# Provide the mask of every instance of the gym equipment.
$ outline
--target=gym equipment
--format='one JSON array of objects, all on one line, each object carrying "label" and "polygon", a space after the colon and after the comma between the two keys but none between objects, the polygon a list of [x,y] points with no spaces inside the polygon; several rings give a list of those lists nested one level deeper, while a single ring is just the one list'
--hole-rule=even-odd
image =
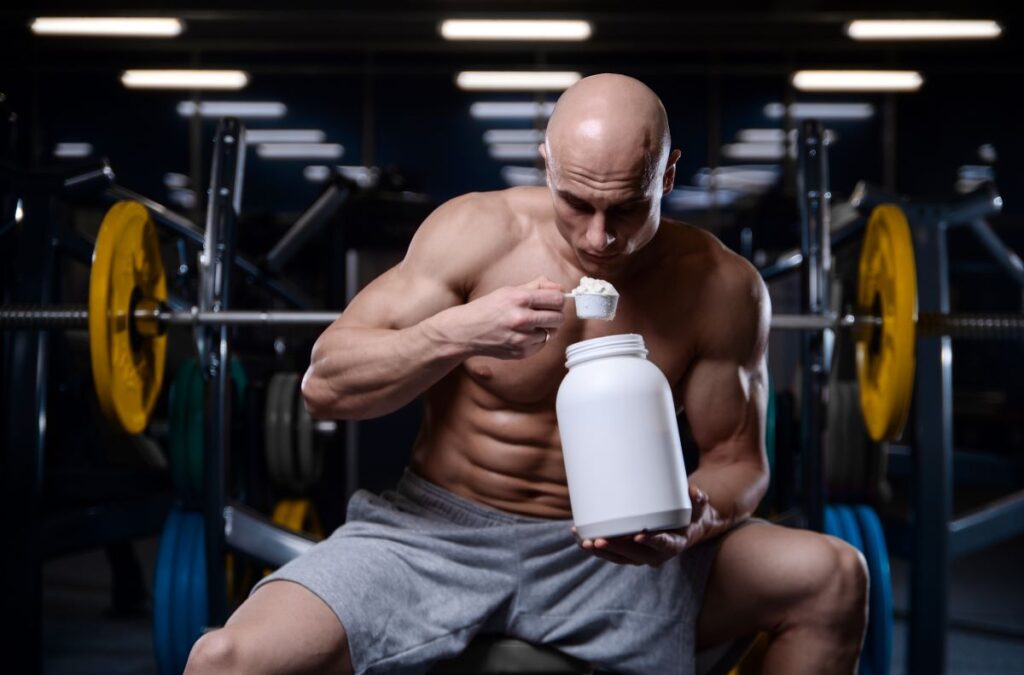
[{"label": "gym equipment", "polygon": [[272,518],[273,522],[296,532],[306,533],[319,539],[324,536],[315,508],[309,499],[283,499],[276,503]]},{"label": "gym equipment", "polygon": [[869,615],[867,633],[861,656],[859,672],[863,675],[888,675],[892,652],[893,616],[893,604],[888,553],[881,525],[874,508],[861,504],[853,505],[827,505],[824,514],[825,533],[842,539],[862,552],[867,562],[870,579]]},{"label": "gym equipment", "polygon": [[91,360],[96,392],[104,415],[117,422],[127,433],[139,433],[144,429],[161,390],[167,338],[149,321],[129,321],[128,317],[137,309],[155,309],[167,300],[166,280],[155,229],[144,206],[129,202],[113,205],[103,220],[96,241],[89,291],[89,327]]},{"label": "gym equipment", "polygon": [[[185,499],[195,499],[203,492],[203,460],[206,443],[203,435],[205,398],[202,372],[196,360],[190,358],[183,362],[176,373],[170,389],[169,402],[169,426],[168,433],[169,461],[176,494]],[[238,400],[244,399],[247,384],[247,377],[239,359],[231,359],[231,374]]]},{"label": "gym equipment", "polygon": [[176,675],[184,670],[191,647],[201,635],[206,623],[207,607],[206,568],[203,515],[199,513],[185,511],[175,508],[169,513],[160,542],[154,581],[153,636],[157,662],[161,675]]},{"label": "gym equipment", "polygon": [[861,402],[865,422],[872,439],[894,438],[902,432],[909,414],[914,378],[915,325],[917,315],[917,285],[913,246],[909,226],[903,213],[898,207],[886,204],[878,207],[871,214],[861,253],[858,275],[857,304],[859,311],[882,317],[881,326],[873,331],[869,339],[858,339],[855,349]]},{"label": "gym equipment", "polygon": [[[217,310],[218,304],[208,299],[207,307],[175,312],[166,307],[166,283],[151,220],[142,205],[123,201],[110,209],[100,228],[91,276],[89,309],[61,308],[0,308],[0,327],[68,328],[89,327],[95,386],[105,413],[119,427],[132,434],[144,429],[161,386],[166,326],[289,325],[324,326],[338,317],[336,312],[278,312]],[[772,328],[779,330],[855,329],[862,407],[866,424],[874,441],[899,436],[909,408],[914,371],[913,354],[915,330],[919,334],[1001,338],[1024,335],[1024,315],[916,313],[916,274],[908,226],[900,208],[884,204],[873,210],[862,253],[857,314],[773,315]]]},{"label": "gym equipment", "polygon": [[862,550],[868,565],[870,577],[870,612],[865,647],[865,656],[862,661],[861,672],[873,675],[888,675],[892,652],[894,613],[888,552],[881,524],[873,508],[863,505],[857,505],[851,508],[864,543]]},{"label": "gym equipment", "polygon": [[[0,328],[89,328],[97,394],[108,417],[120,428],[132,434],[144,429],[159,390],[163,367],[166,326],[172,325],[201,326],[266,325],[323,326],[338,318],[335,312],[240,311],[192,308],[188,311],[172,311],[165,305],[166,287],[151,222],[141,205],[120,203],[113,206],[101,228],[90,280],[90,308],[0,308]],[[858,298],[863,298],[857,314],[773,315],[772,328],[779,330],[855,329],[858,348],[858,370],[865,422],[875,441],[897,436],[909,405],[913,375],[913,334],[1003,338],[1024,335],[1024,315],[923,313],[916,315],[916,276],[906,221],[898,207],[883,204],[873,212],[862,255]],[[898,364],[898,375],[889,373]]]},{"label": "gym equipment", "polygon": [[265,428],[265,452],[269,476],[274,483],[296,495],[304,494],[321,479],[323,467],[323,451],[314,422],[305,407],[299,394],[300,375],[296,373],[277,373],[271,378],[266,401]]}]

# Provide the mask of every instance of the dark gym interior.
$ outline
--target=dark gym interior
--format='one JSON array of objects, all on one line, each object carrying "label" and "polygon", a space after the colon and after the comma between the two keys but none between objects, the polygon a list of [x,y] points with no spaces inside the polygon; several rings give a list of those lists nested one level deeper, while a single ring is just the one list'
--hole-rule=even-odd
[{"label": "dark gym interior", "polygon": [[[5,515],[3,673],[181,673],[194,641],[225,621],[260,577],[344,524],[348,499],[357,491],[391,489],[408,465],[424,411],[419,399],[386,416],[357,420],[312,418],[302,403],[300,382],[317,336],[362,288],[401,261],[418,227],[435,209],[461,194],[547,184],[539,149],[552,105],[567,86],[588,75],[618,72],[641,80],[663,100],[678,160],[673,191],[661,200],[661,215],[706,230],[759,271],[771,297],[765,448],[772,479],[755,515],[779,524],[829,533],[862,550],[870,575],[869,614],[859,673],[1024,673],[1024,262],[1024,147],[1018,86],[1024,84],[1024,26],[1011,3],[736,1],[706,4],[600,0],[392,0],[321,3],[73,3],[38,0],[29,9],[0,9],[0,345],[0,497]],[[434,672],[593,672],[551,651],[514,656],[521,645],[497,640]],[[582,32],[573,38],[452,39],[444,22],[459,20],[561,21]],[[755,636],[697,657],[698,673],[762,673]],[[872,21],[949,21],[962,34],[861,35]],[[471,85],[469,77],[505,72],[563,77],[563,84]],[[910,234],[902,254],[868,241],[875,221]],[[699,464],[694,434],[679,416],[685,467]],[[89,27],[89,18],[157,20],[153,27]],[[819,82],[846,73],[863,79]]]}]

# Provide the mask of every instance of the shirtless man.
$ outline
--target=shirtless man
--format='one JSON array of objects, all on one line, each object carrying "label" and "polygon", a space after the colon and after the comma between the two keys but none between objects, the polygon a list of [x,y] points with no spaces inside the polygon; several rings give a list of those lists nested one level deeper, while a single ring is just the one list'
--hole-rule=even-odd
[{"label": "shirtless man", "polygon": [[[672,189],[679,150],[671,150],[666,114],[658,97],[641,82],[617,74],[584,78],[561,95],[542,146],[549,185],[459,196],[440,207],[419,228],[403,262],[367,286],[317,342],[302,388],[308,408],[318,417],[357,419],[384,415],[424,394],[427,411],[410,466],[396,490],[376,496],[362,490],[350,500],[347,523],[325,541],[263,581],[223,628],[203,636],[194,647],[186,673],[422,672],[431,662],[457,654],[477,632],[500,633],[551,645],[608,671],[659,674],[691,671],[694,651],[762,630],[770,636],[764,673],[854,673],[865,628],[867,574],[858,551],[833,537],[748,520],[769,484],[764,438],[767,339],[770,311],[766,290],[756,270],[704,231],[660,217],[660,199]],[[569,343],[626,331],[643,334],[652,361],[665,373],[697,443],[701,461],[688,480],[694,509],[692,525],[680,531],[592,541],[575,539],[554,404]],[[610,280],[621,294],[613,322],[579,321],[560,295],[585,275]]]}]

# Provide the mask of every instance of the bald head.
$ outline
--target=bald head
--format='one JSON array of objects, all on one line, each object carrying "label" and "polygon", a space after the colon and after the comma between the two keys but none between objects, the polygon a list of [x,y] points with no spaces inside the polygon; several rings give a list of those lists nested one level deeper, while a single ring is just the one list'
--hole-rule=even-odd
[{"label": "bald head", "polygon": [[657,177],[669,156],[671,142],[666,112],[658,96],[647,86],[634,78],[615,74],[599,74],[582,79],[565,91],[559,99],[548,124],[545,144],[546,158],[552,169],[567,164],[584,166],[598,174],[613,176],[640,169],[647,182]]}]

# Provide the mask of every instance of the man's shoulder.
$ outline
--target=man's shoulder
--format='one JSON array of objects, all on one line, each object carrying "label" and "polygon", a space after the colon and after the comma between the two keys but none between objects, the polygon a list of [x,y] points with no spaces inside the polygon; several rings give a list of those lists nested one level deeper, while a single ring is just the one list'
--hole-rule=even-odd
[{"label": "man's shoulder", "polygon": [[675,237],[680,238],[675,247],[682,258],[676,266],[687,277],[685,286],[695,292],[696,310],[701,319],[701,334],[707,344],[723,347],[733,343],[745,344],[762,338],[766,333],[766,327],[770,317],[770,302],[765,284],[757,269],[747,260],[727,247],[713,234],[701,228],[673,221],[672,227],[676,228]]},{"label": "man's shoulder", "polygon": [[423,225],[439,231],[471,236],[475,238],[484,237],[497,244],[506,245],[512,240],[522,238],[534,212],[542,205],[536,188],[509,188],[504,190],[471,192],[450,199],[437,208]]}]

